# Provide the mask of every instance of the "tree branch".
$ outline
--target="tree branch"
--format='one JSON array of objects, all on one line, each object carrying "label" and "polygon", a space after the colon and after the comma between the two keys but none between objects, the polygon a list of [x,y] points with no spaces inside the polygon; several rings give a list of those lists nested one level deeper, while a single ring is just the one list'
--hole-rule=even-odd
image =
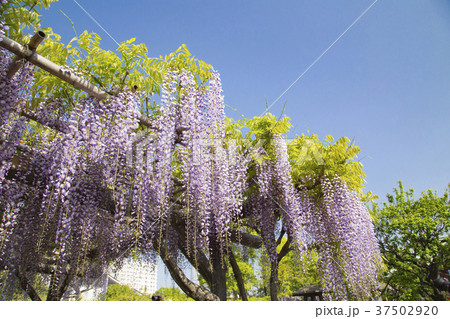
[{"label": "tree branch", "polygon": [[73,272],[69,272],[65,277],[63,282],[59,288],[57,292],[57,300],[61,300],[69,285],[72,281],[73,278],[75,274]]},{"label": "tree branch", "polygon": [[280,246],[283,237],[285,234],[286,233],[284,229],[282,229],[276,243],[277,248],[279,244]]},{"label": "tree branch", "polygon": [[37,293],[34,288],[31,284],[26,276],[21,274],[22,273],[18,270],[14,270],[13,272],[15,275],[19,280],[21,287],[28,295],[32,301],[41,301],[41,299]]},{"label": "tree branch", "polygon": [[253,235],[247,233],[243,233],[239,231],[233,230],[231,230],[231,238],[230,238],[232,242],[240,244],[248,247],[257,249],[262,247],[262,241],[261,237]]},{"label": "tree branch", "polygon": [[178,266],[176,262],[167,250],[166,245],[161,245],[160,251],[160,255],[164,263],[167,267],[171,275],[171,276],[178,285],[187,295],[195,300],[204,301],[219,301],[218,297],[207,289],[190,281],[184,274],[182,270]]},{"label": "tree branch", "polygon": [[[191,264],[193,266],[196,268],[209,285],[212,283],[212,270],[209,262],[207,258],[203,252],[196,247],[192,241],[186,239],[187,236],[185,231],[186,227],[185,221],[186,219],[184,215],[178,214],[172,214],[172,225],[179,235],[178,246],[181,251]],[[190,245],[188,250],[187,242]],[[192,253],[188,253],[189,250]]]},{"label": "tree branch", "polygon": [[290,246],[292,240],[288,235],[288,239],[287,240],[280,251],[281,252],[277,254],[277,262],[279,263],[283,257],[287,255],[292,249]]},{"label": "tree branch", "polygon": [[233,272],[234,276],[236,280],[237,284],[241,297],[242,301],[248,301],[248,299],[243,279],[241,271],[232,251],[230,247],[228,255],[229,259]]}]

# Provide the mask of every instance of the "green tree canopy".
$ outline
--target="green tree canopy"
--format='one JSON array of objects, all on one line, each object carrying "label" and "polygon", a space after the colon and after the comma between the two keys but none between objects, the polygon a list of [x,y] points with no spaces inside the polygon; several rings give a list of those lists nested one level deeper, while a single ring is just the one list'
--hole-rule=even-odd
[{"label": "green tree canopy", "polygon": [[444,298],[432,281],[439,277],[439,270],[449,266],[450,260],[450,211],[449,188],[441,197],[431,190],[423,192],[419,199],[414,199],[414,189],[405,190],[403,184],[399,181],[399,187],[394,189],[394,194],[387,194],[387,202],[380,206],[375,204],[372,211],[376,217],[375,231],[387,269],[384,275],[384,279],[386,286],[383,291],[383,298],[394,300],[440,300]]}]

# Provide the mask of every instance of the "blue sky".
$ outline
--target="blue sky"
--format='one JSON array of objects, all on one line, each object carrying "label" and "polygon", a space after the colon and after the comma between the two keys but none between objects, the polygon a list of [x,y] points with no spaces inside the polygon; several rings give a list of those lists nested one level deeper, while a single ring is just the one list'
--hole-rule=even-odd
[{"label": "blue sky", "polygon": [[[360,157],[367,175],[367,189],[380,196],[382,201],[402,179],[405,186],[414,188],[417,193],[432,188],[442,194],[450,180],[450,1],[440,0],[379,0],[269,111],[278,116],[285,104],[285,113],[291,118],[293,126],[289,137],[308,132],[318,134],[322,141],[328,133],[336,138],[347,136],[361,147]],[[76,0],[119,42],[135,37],[137,43],[146,43],[151,56],[166,55],[185,43],[193,55],[213,65],[221,74],[226,104],[230,105],[247,117],[259,116],[265,110],[266,102],[270,105],[375,0],[248,0],[244,1],[128,0]],[[71,18],[78,33],[86,30],[98,33],[102,38],[102,48],[115,50],[117,46],[72,0],[61,0],[44,13],[43,26],[50,26],[67,42],[75,36],[71,23],[59,10]],[[236,119],[241,117],[230,109],[226,109],[227,115]]]}]

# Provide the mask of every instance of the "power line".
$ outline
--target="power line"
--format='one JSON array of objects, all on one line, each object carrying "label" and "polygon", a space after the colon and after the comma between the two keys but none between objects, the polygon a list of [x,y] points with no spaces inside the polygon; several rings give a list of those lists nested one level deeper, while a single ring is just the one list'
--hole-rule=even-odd
[{"label": "power line", "polygon": [[353,22],[335,41],[324,51],[319,56],[319,57],[314,60],[307,68],[304,72],[300,74],[294,82],[273,102],[271,104],[261,115],[265,115],[273,105],[291,89],[307,72],[328,52],[348,31],[369,11],[375,4],[379,0],[375,0],[372,4],[357,17]]},{"label": "power line", "polygon": [[[89,18],[99,26],[119,47],[120,45],[110,33],[104,28],[103,28],[97,20],[82,6],[75,0],[73,0],[86,14]],[[142,71],[144,71],[153,81],[158,87],[161,87],[161,84],[156,81],[145,69],[142,69]]]},{"label": "power line", "polygon": [[106,31],[94,17],[82,6],[75,0],[73,0],[88,16],[91,20],[97,24],[110,38],[118,45],[116,46],[120,46],[120,44]]}]

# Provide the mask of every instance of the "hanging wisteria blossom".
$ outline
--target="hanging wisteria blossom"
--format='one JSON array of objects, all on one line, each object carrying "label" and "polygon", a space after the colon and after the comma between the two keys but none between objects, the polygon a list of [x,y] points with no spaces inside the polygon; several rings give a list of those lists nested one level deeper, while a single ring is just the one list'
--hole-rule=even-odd
[{"label": "hanging wisteria blossom", "polygon": [[[261,246],[256,237],[261,241],[271,259],[271,299],[276,299],[277,269],[280,258],[277,248],[282,236],[286,236],[289,247],[302,256],[311,248],[320,252],[319,267],[327,299],[369,299],[376,286],[376,276],[380,260],[370,217],[365,206],[339,177],[319,176],[320,197],[315,196],[305,185],[293,182],[286,142],[281,134],[270,132],[269,148],[244,146],[241,139],[228,138],[221,80],[218,71],[211,70],[209,80],[199,83],[196,75],[184,69],[166,71],[161,86],[161,99],[150,124],[143,125],[141,110],[142,92],[134,92],[125,86],[114,90],[105,101],[84,96],[71,103],[53,96],[29,109],[29,105],[34,69],[25,62],[11,80],[6,77],[12,56],[1,48],[0,58],[0,296],[8,300],[19,286],[32,300],[40,300],[31,283],[44,275],[48,283],[47,300],[60,300],[74,282],[95,282],[112,262],[119,264],[126,256],[141,254],[152,257],[158,252],[165,263],[175,268],[171,262],[183,255],[196,267],[211,276],[205,276],[214,293],[223,294],[214,277],[225,279],[224,270],[233,259],[231,243],[240,243],[243,224],[257,232],[251,238]],[[77,73],[69,67],[61,67],[62,72]],[[4,25],[0,21],[0,38],[4,33]],[[251,157],[256,153],[262,156],[263,161]]]},{"label": "hanging wisteria blossom", "polygon": [[325,298],[332,300],[347,300],[352,299],[363,300],[370,299],[377,286],[377,273],[381,264],[381,259],[377,242],[374,234],[372,220],[367,208],[359,199],[356,193],[350,191],[346,184],[336,176],[332,179],[323,177],[320,182],[324,200],[317,202],[308,193],[308,189],[304,188],[299,190],[300,206],[305,218],[305,227],[308,233],[309,241],[319,252],[319,262],[318,266],[321,270],[322,280],[325,290]]}]

